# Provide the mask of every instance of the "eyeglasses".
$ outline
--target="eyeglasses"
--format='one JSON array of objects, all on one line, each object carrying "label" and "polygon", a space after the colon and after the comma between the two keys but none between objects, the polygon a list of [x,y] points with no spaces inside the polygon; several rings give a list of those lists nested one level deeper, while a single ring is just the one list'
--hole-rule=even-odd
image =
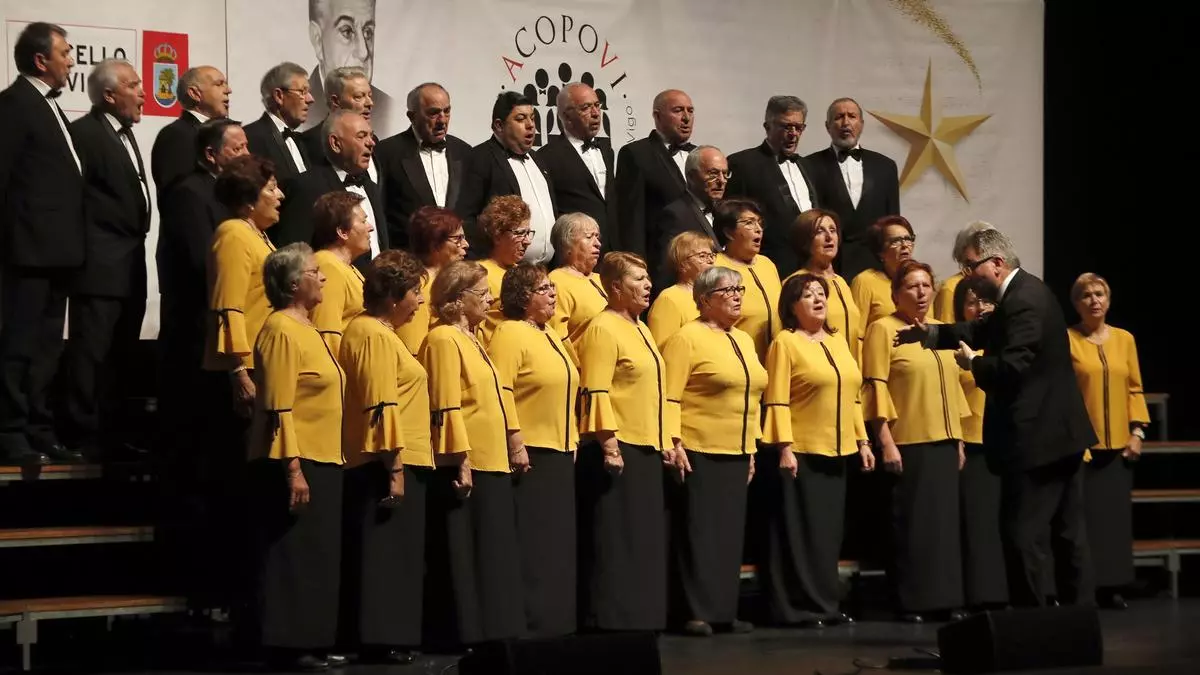
[{"label": "eyeglasses", "polygon": [[961,268],[965,274],[970,274],[975,272],[978,267],[987,262],[992,260],[994,257],[989,257],[974,261],[965,261]]},{"label": "eyeglasses", "polygon": [[465,289],[465,293],[470,293],[482,299],[488,295],[490,291],[486,288],[481,290],[472,288],[470,289]]},{"label": "eyeglasses", "polygon": [[552,282],[548,282],[534,288],[532,293],[539,295],[547,295],[556,290],[556,285]]},{"label": "eyeglasses", "polygon": [[532,229],[516,229],[514,230],[506,230],[505,232],[512,236],[514,239],[523,240],[521,239],[531,238],[535,235],[536,231]]},{"label": "eyeglasses", "polygon": [[782,130],[792,132],[800,133],[804,132],[807,126],[805,123],[801,123],[799,124],[778,124],[777,126]]},{"label": "eyeglasses", "polygon": [[594,109],[599,110],[601,109],[601,105],[599,101],[591,102],[580,104],[573,107],[580,112],[586,113]]},{"label": "eyeglasses", "polygon": [[308,268],[303,269],[303,273],[306,275],[315,277],[319,275],[319,267],[314,267]]},{"label": "eyeglasses", "polygon": [[699,251],[691,254],[688,258],[697,258],[701,260],[701,261],[712,262],[715,260],[715,254],[711,251]]},{"label": "eyeglasses", "polygon": [[727,171],[722,172],[718,170],[711,170],[704,174],[703,178],[706,183],[713,183],[722,180],[726,181],[730,180],[732,176],[732,172],[727,170]]},{"label": "eyeglasses", "polygon": [[720,295],[724,297],[737,296],[745,295],[746,287],[741,285],[736,286],[728,286],[715,289],[709,292],[710,295]]},{"label": "eyeglasses", "polygon": [[755,217],[745,218],[736,221],[736,226],[743,227],[754,229],[755,228],[762,229],[763,225],[763,221],[759,218]]},{"label": "eyeglasses", "polygon": [[463,243],[467,241],[467,236],[464,234],[456,234],[447,236],[447,240],[455,243]]},{"label": "eyeglasses", "polygon": [[916,239],[915,235],[906,235],[904,236],[896,237],[888,239],[885,243],[886,247],[891,248],[901,248],[906,244],[914,247]]},{"label": "eyeglasses", "polygon": [[284,91],[297,94],[301,99],[305,98],[311,94],[311,89],[306,87],[301,89],[286,88],[282,90]]}]

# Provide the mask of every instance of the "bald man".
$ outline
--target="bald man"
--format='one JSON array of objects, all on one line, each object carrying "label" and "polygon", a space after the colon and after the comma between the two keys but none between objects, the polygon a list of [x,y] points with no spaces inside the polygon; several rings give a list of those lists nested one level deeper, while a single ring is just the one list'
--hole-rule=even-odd
[{"label": "bald man", "polygon": [[224,74],[215,67],[204,65],[189,69],[181,76],[177,88],[177,95],[183,110],[179,118],[162,129],[158,134],[152,147],[151,170],[160,204],[163,195],[178,181],[190,174],[197,164],[196,138],[198,126],[209,119],[224,118],[228,116],[231,89]]}]

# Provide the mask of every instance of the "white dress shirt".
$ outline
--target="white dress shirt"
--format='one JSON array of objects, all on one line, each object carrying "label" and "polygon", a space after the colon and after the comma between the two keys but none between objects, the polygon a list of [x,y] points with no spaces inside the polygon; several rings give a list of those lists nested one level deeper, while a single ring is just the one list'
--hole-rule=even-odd
[{"label": "white dress shirt", "polygon": [[[121,133],[122,124],[114,115],[105,112],[104,116],[117,134],[129,157],[130,161],[136,174],[138,171],[138,160],[137,153],[128,137]],[[145,177],[139,174],[139,181],[142,190],[144,201],[143,206],[149,205],[149,195]]]},{"label": "white dress shirt", "polygon": [[[863,172],[862,161],[851,156],[846,158],[845,162],[839,162],[840,171],[850,197],[852,203],[856,209],[861,198],[863,182]],[[834,145],[835,158],[839,149]],[[856,144],[853,149],[858,149],[860,146]]]},{"label": "white dress shirt", "polygon": [[187,110],[198,122],[202,124],[210,119],[208,116],[201,113],[195,110]]},{"label": "white dress shirt", "polygon": [[806,182],[800,168],[795,162],[785,161],[778,165],[781,172],[789,189],[790,194],[798,206],[801,213],[812,208],[812,199]]},{"label": "white dress shirt", "polygon": [[999,289],[997,300],[997,305],[1002,300],[1010,284],[1020,268],[1013,268],[1010,272],[1004,279]]},{"label": "white dress shirt", "polygon": [[583,140],[574,137],[564,131],[564,135],[572,146],[580,156],[599,189],[601,195],[606,195],[607,171],[601,150],[597,147],[590,147],[587,151],[583,150]]},{"label": "white dress shirt", "polygon": [[507,160],[516,178],[522,199],[529,206],[531,213],[530,228],[534,230],[534,234],[523,260],[534,264],[549,263],[555,251],[550,241],[550,232],[555,221],[552,202],[547,182],[540,169],[530,156],[523,161],[511,157]]},{"label": "white dress shirt", "polygon": [[82,165],[78,155],[74,147],[73,141],[66,125],[63,114],[56,101],[46,96],[51,92],[51,87],[43,81],[37,78],[26,75],[24,77],[36,88],[52,111],[57,122],[65,138],[68,148],[80,174],[82,174]]},{"label": "white dress shirt", "polygon": [[[365,189],[363,187],[353,186],[345,186],[344,190],[361,196],[365,199],[358,205],[364,210],[367,221],[372,227],[372,231],[370,234],[370,252],[372,258],[378,256],[381,251],[378,236],[378,226],[375,214],[372,205]],[[335,173],[339,182],[343,184],[348,172],[335,168]]]},{"label": "white dress shirt", "polygon": [[[300,150],[294,138],[289,137],[285,137],[284,141],[287,148],[296,165],[299,173],[304,173],[307,168]],[[268,112],[267,115],[275,126],[278,132],[282,135],[288,128],[284,122],[276,115]]]},{"label": "white dress shirt", "polygon": [[445,207],[449,183],[447,154],[445,145],[438,149],[427,147],[422,147],[422,140],[413,129],[412,133],[419,150],[418,154],[425,172],[426,177],[431,188],[438,207]]},{"label": "white dress shirt", "polygon": [[714,215],[712,209],[705,203],[689,191],[689,195],[691,196],[696,207],[706,219],[710,226],[714,223]]},{"label": "white dress shirt", "polygon": [[[677,166],[681,174],[686,179],[685,163],[688,154],[689,153],[679,148],[671,157],[674,162]],[[669,155],[671,152],[671,145],[669,144],[664,144]]]}]

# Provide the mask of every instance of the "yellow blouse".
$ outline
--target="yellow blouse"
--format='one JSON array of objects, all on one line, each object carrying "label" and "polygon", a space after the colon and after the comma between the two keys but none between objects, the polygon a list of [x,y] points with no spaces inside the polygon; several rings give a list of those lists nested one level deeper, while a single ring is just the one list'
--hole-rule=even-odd
[{"label": "yellow blouse", "polygon": [[[986,396],[983,390],[978,387],[971,371],[958,368],[959,378],[970,415],[962,419],[963,442],[982,445],[983,439],[983,418],[986,400]],[[976,351],[976,355],[983,355],[983,350]]]},{"label": "yellow blouse", "polygon": [[563,268],[559,268],[549,272],[548,279],[556,285],[557,297],[555,312],[550,323],[559,336],[572,342],[576,341],[586,327],[587,323],[607,307],[607,295],[603,290],[599,276],[593,272],[589,277],[582,277]]},{"label": "yellow blouse", "polygon": [[507,457],[506,416],[498,375],[482,346],[454,325],[440,325],[430,330],[420,353],[420,359],[429,377],[432,421],[431,440],[435,454],[467,453],[473,470],[506,473],[510,470]]},{"label": "yellow blouse", "polygon": [[431,311],[431,289],[434,278],[431,274],[421,283],[420,292],[424,300],[418,307],[409,321],[396,328],[396,333],[401,339],[411,355],[415,355],[419,353],[421,345],[429,331],[437,322]]},{"label": "yellow blouse", "polygon": [[523,442],[528,446],[568,452],[575,450],[578,443],[578,422],[575,408],[580,380],[576,359],[570,344],[548,327],[544,331],[522,320],[506,320],[498,326],[487,349],[498,373],[508,413],[507,422],[509,431],[521,430]]},{"label": "yellow blouse", "polygon": [[329,250],[320,250],[314,254],[322,273],[327,277],[323,290],[323,300],[312,310],[311,319],[334,355],[340,355],[340,345],[345,328],[353,318],[363,312],[363,276],[358,269],[340,260]]},{"label": "yellow blouse", "polygon": [[[860,335],[865,337],[867,327],[882,317],[892,315],[896,310],[892,297],[891,280],[884,272],[876,269],[868,269],[855,276],[851,283],[852,296],[860,312]],[[934,319],[932,304],[927,312],[927,319]]]},{"label": "yellow blouse", "polygon": [[253,349],[258,334],[272,310],[266,298],[262,275],[263,264],[267,256],[276,248],[244,220],[234,219],[222,222],[213,234],[207,264],[207,271],[211,317],[207,336],[204,366],[207,370],[229,370],[228,357],[240,357],[247,368],[255,368]]},{"label": "yellow blouse", "polygon": [[371,460],[373,454],[400,450],[400,459],[403,465],[430,467],[434,466],[430,436],[429,394],[427,373],[396,334],[375,317],[362,314],[350,321],[342,337],[339,361],[346,373],[345,416],[343,423],[343,448],[348,464],[359,465]]},{"label": "yellow blouse", "polygon": [[761,436],[759,415],[763,391],[767,385],[767,372],[754,356],[754,343],[748,334],[736,328],[729,331],[719,331],[699,321],[692,321],[682,327],[667,341],[662,353],[666,368],[666,423],[668,436],[680,439],[684,447],[695,452],[726,455],[753,454],[756,450],[755,441]]},{"label": "yellow blouse", "polygon": [[250,458],[286,459],[296,457],[324,463],[343,464],[341,428],[342,430],[344,381],[343,372],[316,329],[282,312],[273,312],[266,320],[255,344],[255,361],[259,366],[255,371],[256,399],[248,446]]},{"label": "yellow blouse", "polygon": [[1087,410],[1099,442],[1093,449],[1123,449],[1130,438],[1130,424],[1148,425],[1150,420],[1144,394],[1135,340],[1131,333],[1109,325],[1109,336],[1102,345],[1091,343],[1076,326],[1068,330],[1073,365]]},{"label": "yellow blouse", "polygon": [[673,447],[665,427],[664,364],[647,327],[640,321],[634,324],[613,312],[605,311],[591,321],[576,346],[581,362],[581,397],[580,432],[586,434],[604,431],[614,432],[618,440],[632,445],[649,446],[658,450]]},{"label": "yellow blouse", "polygon": [[838,335],[828,335],[817,342],[801,333],[788,330],[780,333],[769,350],[767,364],[769,383],[765,397],[766,415],[763,434],[764,442],[775,444],[791,444],[794,452],[828,456],[848,455],[858,451],[858,441],[867,439],[860,400],[862,377],[855,359],[845,341]]},{"label": "yellow blouse", "polygon": [[489,343],[493,333],[498,325],[505,320],[501,310],[501,287],[506,268],[501,268],[496,261],[489,258],[478,262],[487,270],[487,283],[493,299],[485,318],[479,325],[476,334],[485,346]]},{"label": "yellow blouse", "polygon": [[924,443],[963,438],[961,419],[971,414],[959,383],[958,368],[951,350],[928,350],[916,343],[893,347],[894,334],[907,324],[892,314],[879,319],[868,327],[863,349],[863,414],[865,421],[883,419],[889,423],[893,440],[898,445]]},{"label": "yellow blouse", "polygon": [[[849,286],[843,277],[836,274],[826,279],[829,289],[826,306],[826,324],[837,331],[836,335],[845,341],[857,363],[860,357],[863,337],[861,314]],[[784,278],[784,284],[793,277],[809,272],[805,270],[800,270]],[[790,307],[783,310],[790,311]]]},{"label": "yellow blouse", "polygon": [[743,278],[742,283],[747,289],[742,302],[741,317],[735,326],[749,334],[754,341],[756,352],[760,363],[765,363],[766,353],[771,342],[780,329],[780,323],[778,313],[778,302],[782,285],[775,264],[766,256],[756,255],[752,263],[748,265],[733,259],[724,253],[719,253],[713,265],[729,268],[740,272]]},{"label": "yellow blouse", "polygon": [[667,341],[680,327],[700,316],[694,300],[692,287],[677,284],[664,289],[651,306],[647,317],[648,327],[658,347],[662,349]]},{"label": "yellow blouse", "polygon": [[933,314],[936,319],[944,323],[955,323],[954,308],[954,296],[957,286],[964,278],[961,272],[946,279],[939,288],[935,296],[933,304]]}]

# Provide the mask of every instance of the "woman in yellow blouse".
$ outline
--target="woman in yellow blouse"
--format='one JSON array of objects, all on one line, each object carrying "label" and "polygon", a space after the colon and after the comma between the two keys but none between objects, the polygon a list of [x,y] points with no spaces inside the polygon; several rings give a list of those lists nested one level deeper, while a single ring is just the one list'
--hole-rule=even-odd
[{"label": "woman in yellow blouse", "polygon": [[249,440],[249,510],[257,552],[258,614],[262,642],[283,665],[306,670],[328,666],[321,652],[334,645],[337,638],[343,490],[341,433],[344,374],[309,318],[311,310],[321,302],[324,278],[308,244],[294,243],[268,255],[262,269],[265,294],[273,309],[257,336],[254,349],[256,394]]},{"label": "woman in yellow blouse", "polygon": [[1110,287],[1102,277],[1089,273],[1080,276],[1071,288],[1071,298],[1081,322],[1068,330],[1073,366],[1099,443],[1091,448],[1086,458],[1083,486],[1088,534],[1096,580],[1098,600],[1102,606],[1124,609],[1126,605],[1119,592],[1133,580],[1131,495],[1132,485],[1132,465],[1140,456],[1144,430],[1150,421],[1144,395],[1135,339],[1130,332],[1107,324],[1106,317],[1111,301]]},{"label": "woman in yellow blouse", "polygon": [[429,332],[419,355],[428,375],[432,418],[431,441],[438,468],[430,489],[431,548],[427,556],[434,587],[451,588],[456,625],[447,627],[465,645],[520,636],[525,630],[523,590],[519,582],[521,571],[510,470],[517,464],[528,465],[520,450],[510,463],[507,433],[507,411],[501,392],[499,376],[475,334],[492,303],[486,269],[475,262],[459,261],[443,267],[432,287],[433,311],[439,323]]},{"label": "woman in yellow blouse", "polygon": [[768,352],[767,366],[769,383],[765,398],[763,442],[773,447],[763,453],[764,469],[777,457],[778,474],[764,471],[767,535],[759,559],[759,572],[773,621],[813,628],[853,621],[839,610],[839,558],[844,530],[847,474],[853,464],[870,473],[876,462],[867,440],[859,398],[862,378],[850,348],[828,320],[828,281],[822,276],[802,271],[785,280],[779,303],[783,328]]},{"label": "woman in yellow blouse", "polygon": [[647,323],[657,346],[661,349],[669,337],[682,326],[699,316],[693,296],[693,281],[705,270],[713,265],[717,252],[716,243],[704,233],[695,231],[686,231],[675,236],[669,244],[667,257],[677,282],[664,290],[655,298],[647,316]]},{"label": "woman in yellow blouse", "polygon": [[737,327],[753,337],[759,362],[764,364],[768,347],[780,329],[777,305],[781,288],[781,282],[774,262],[759,253],[763,236],[763,218],[759,208],[753,201],[734,198],[721,201],[714,210],[713,228],[725,242],[723,252],[716,257],[715,264],[735,270],[742,274],[747,290],[743,300],[742,312]]},{"label": "woman in yellow blouse", "polygon": [[402,325],[397,326],[397,333],[411,354],[416,355],[434,321],[430,307],[432,285],[441,269],[452,262],[464,259],[469,247],[461,219],[452,209],[424,205],[414,212],[408,225],[408,243],[410,251],[420,259],[426,271],[419,289],[424,301],[417,309],[412,319]]},{"label": "woman in yellow blouse", "polygon": [[861,315],[848,283],[834,271],[833,263],[839,251],[842,235],[837,215],[831,211],[813,208],[800,214],[792,227],[792,242],[801,267],[787,279],[802,274],[810,274],[824,279],[829,290],[825,305],[826,321],[846,343],[857,362],[861,349],[862,335]]},{"label": "woman in yellow blouse", "polygon": [[497,328],[488,349],[498,373],[506,404],[510,451],[525,452],[530,470],[517,475],[514,488],[518,537],[522,559],[527,630],[531,637],[545,637],[576,632],[576,539],[574,455],[578,442],[578,421],[575,409],[580,380],[574,349],[551,326],[556,313],[556,289],[543,267],[520,262],[506,272],[502,286],[502,307],[506,319]]},{"label": "woman in yellow blouse", "polygon": [[557,218],[551,233],[551,242],[562,259],[562,266],[550,272],[549,279],[556,287],[557,300],[551,326],[560,336],[573,342],[581,335],[588,322],[607,307],[607,297],[601,286],[600,278],[594,271],[599,259],[601,248],[601,239],[598,225],[592,217],[582,213],[567,213]]},{"label": "woman in yellow blouse", "polygon": [[951,619],[962,618],[963,595],[958,494],[959,473],[964,461],[961,418],[970,415],[959,381],[957,366],[951,351],[929,351],[914,343],[893,347],[894,336],[900,328],[917,323],[927,314],[933,293],[933,273],[927,265],[909,260],[900,265],[893,280],[895,312],[868,326],[863,353],[863,416],[877,434],[884,468],[897,476],[892,498],[897,598],[902,621],[920,623],[930,614],[949,612]]},{"label": "woman in yellow blouse", "polygon": [[425,370],[400,340],[395,329],[412,320],[417,308],[424,303],[420,290],[426,267],[416,258],[403,250],[382,251],[368,266],[362,287],[364,311],[349,322],[342,337],[339,361],[347,374],[342,439],[346,462],[345,478],[342,597],[354,600],[347,608],[355,614],[341,617],[344,625],[356,627],[358,641],[372,656],[391,662],[411,662],[410,649],[422,644],[426,493],[434,469],[430,439],[428,383]]},{"label": "woman in yellow blouse", "polygon": [[663,464],[674,467],[674,452],[665,427],[664,364],[649,330],[637,317],[649,306],[651,282],[644,259],[626,252],[608,252],[598,268],[609,301],[607,309],[592,320],[576,345],[581,362],[580,431],[594,441],[581,447],[578,460],[581,518],[581,584],[586,604],[583,616],[588,625],[603,630],[664,630],[666,623],[667,552],[663,494]]},{"label": "woman in yellow blouse", "polygon": [[480,325],[480,337],[485,346],[490,341],[492,332],[503,319],[500,305],[501,299],[500,291],[504,273],[523,258],[534,234],[530,227],[531,213],[528,206],[518,194],[493,197],[478,218],[479,227],[491,242],[491,249],[487,258],[479,262],[487,272],[487,280],[492,302],[487,315]]},{"label": "woman in yellow blouse", "polygon": [[754,455],[760,432],[759,414],[762,394],[767,384],[767,372],[755,357],[753,339],[735,326],[739,318],[745,291],[740,273],[717,265],[702,272],[694,281],[694,298],[700,317],[682,326],[666,343],[662,351],[665,364],[666,428],[672,440],[676,462],[687,474],[671,512],[674,573],[679,582],[686,634],[711,637],[714,627],[737,633],[749,632],[753,625],[737,619],[748,483],[754,474]]},{"label": "woman in yellow blouse", "polygon": [[973,221],[957,233],[952,250],[952,258],[960,268],[959,272],[946,279],[938,288],[933,304],[934,318],[944,323],[953,323],[955,315],[955,291],[959,283],[967,276],[965,252],[974,233],[981,230],[994,229],[992,225],[984,221]]},{"label": "woman in yellow blouse", "polygon": [[[881,269],[868,269],[858,274],[851,282],[851,290],[860,313],[861,333],[865,337],[866,327],[880,318],[891,315],[896,310],[892,297],[892,280],[903,263],[912,259],[916,238],[912,225],[902,216],[895,215],[883,217],[871,225],[866,232],[867,244],[881,265]],[[932,306],[930,306],[928,318],[932,318]]]},{"label": "woman in yellow blouse", "polygon": [[345,328],[353,318],[363,311],[363,274],[354,265],[356,259],[370,251],[370,235],[374,228],[367,220],[365,212],[359,204],[365,198],[358,194],[340,190],[322,195],[314,205],[312,246],[321,269],[327,280],[323,300],[313,311],[311,319],[335,356],[340,355],[340,345]]}]

